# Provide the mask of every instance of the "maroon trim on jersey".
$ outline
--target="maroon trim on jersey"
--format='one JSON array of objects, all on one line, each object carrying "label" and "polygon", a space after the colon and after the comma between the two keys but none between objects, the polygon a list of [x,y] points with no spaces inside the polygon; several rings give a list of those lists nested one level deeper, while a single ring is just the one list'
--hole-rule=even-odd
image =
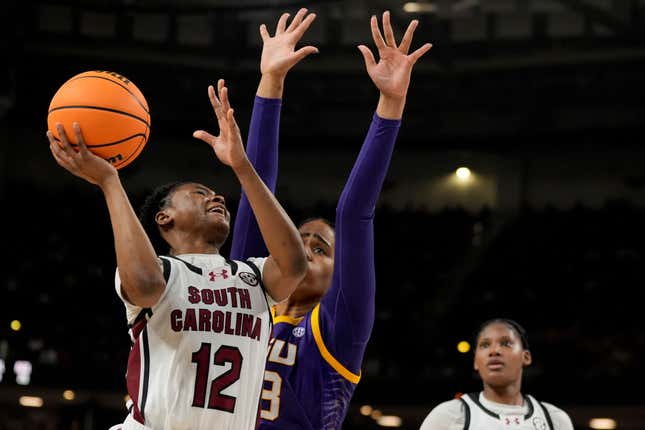
[{"label": "maroon trim on jersey", "polygon": [[133,402],[132,416],[139,423],[144,424],[145,422],[144,417],[143,417],[139,408],[139,391],[141,371],[141,365],[140,342],[138,341],[134,343],[129,355],[126,378],[128,392]]},{"label": "maroon trim on jersey", "polygon": [[[147,332],[145,330],[147,320],[145,312],[150,310],[143,309],[135,323],[131,328],[131,331],[134,342],[128,358],[128,364],[126,378],[128,392],[133,402],[132,416],[138,423],[145,424],[145,419],[144,412],[147,395],[149,372],[149,353]],[[143,384],[141,384],[141,377],[143,377]],[[142,351],[143,353],[143,367],[142,364]],[[142,390],[139,392],[140,385]]]},{"label": "maroon trim on jersey", "polygon": [[129,327],[132,340],[134,341],[138,338],[140,333],[145,327],[147,323],[148,318],[153,315],[151,308],[143,308],[137,316],[132,324],[129,325]]}]

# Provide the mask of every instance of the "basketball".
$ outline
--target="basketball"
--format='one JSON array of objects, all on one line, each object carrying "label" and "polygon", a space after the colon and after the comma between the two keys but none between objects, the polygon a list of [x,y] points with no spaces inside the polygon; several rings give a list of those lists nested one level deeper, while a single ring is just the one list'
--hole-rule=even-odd
[{"label": "basketball", "polygon": [[134,83],[120,74],[108,71],[87,71],[74,76],[68,80],[60,87],[51,100],[47,118],[48,128],[59,141],[56,123],[62,124],[72,147],[78,147],[72,124],[78,122],[88,150],[110,162],[115,168],[120,169],[128,165],[139,156],[148,140],[150,129],[150,115],[148,105],[142,93]]}]

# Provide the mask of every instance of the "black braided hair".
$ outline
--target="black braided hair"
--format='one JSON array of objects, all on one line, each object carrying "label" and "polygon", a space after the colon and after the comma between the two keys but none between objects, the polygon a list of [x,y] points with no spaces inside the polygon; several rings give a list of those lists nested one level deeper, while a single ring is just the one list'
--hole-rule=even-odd
[{"label": "black braided hair", "polygon": [[168,206],[173,193],[180,186],[189,182],[182,181],[178,181],[159,186],[152,191],[145,199],[139,210],[139,219],[155,250],[158,255],[167,255],[170,249],[169,245],[162,237],[158,226],[155,219],[157,213],[161,210]]}]

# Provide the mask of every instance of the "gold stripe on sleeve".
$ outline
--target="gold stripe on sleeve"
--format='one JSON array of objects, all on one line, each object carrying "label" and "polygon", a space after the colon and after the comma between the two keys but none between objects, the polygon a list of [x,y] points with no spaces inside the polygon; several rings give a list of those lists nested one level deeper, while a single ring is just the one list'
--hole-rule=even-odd
[{"label": "gold stripe on sleeve", "polygon": [[347,369],[331,355],[325,345],[321,335],[319,323],[319,310],[320,304],[318,304],[311,313],[311,325],[315,341],[322,356],[332,368],[349,381],[356,384],[360,381],[361,375],[356,375]]}]

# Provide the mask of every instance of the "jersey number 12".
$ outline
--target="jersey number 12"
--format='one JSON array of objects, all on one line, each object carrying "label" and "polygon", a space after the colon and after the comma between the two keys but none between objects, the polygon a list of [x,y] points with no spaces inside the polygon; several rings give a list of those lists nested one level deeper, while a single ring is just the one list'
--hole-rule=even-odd
[{"label": "jersey number 12", "polygon": [[[222,366],[226,363],[231,363],[231,368],[213,380],[210,385],[210,394],[207,407],[210,409],[215,409],[233,413],[235,408],[236,401],[235,397],[222,394],[222,391],[237,381],[240,376],[243,358],[238,348],[223,345],[214,353],[213,360],[213,364]],[[197,365],[196,379],[192,406],[197,407],[205,407],[206,395],[211,359],[211,343],[202,343],[200,349],[192,354],[192,362]]]}]

